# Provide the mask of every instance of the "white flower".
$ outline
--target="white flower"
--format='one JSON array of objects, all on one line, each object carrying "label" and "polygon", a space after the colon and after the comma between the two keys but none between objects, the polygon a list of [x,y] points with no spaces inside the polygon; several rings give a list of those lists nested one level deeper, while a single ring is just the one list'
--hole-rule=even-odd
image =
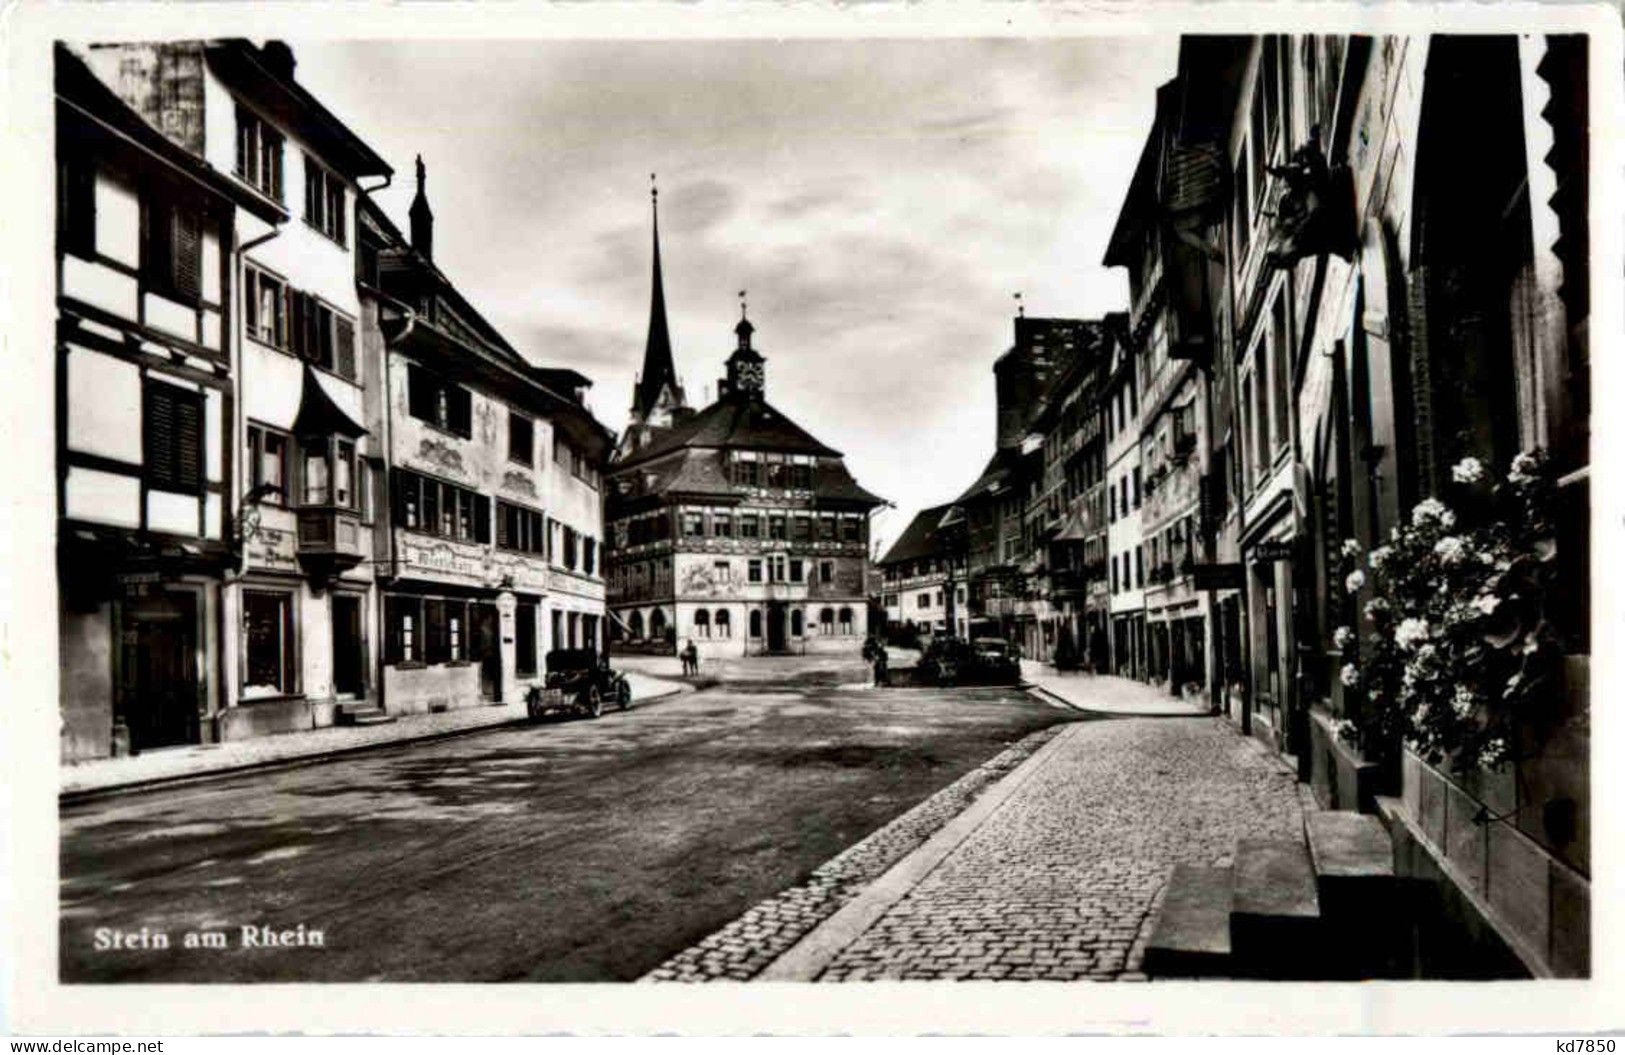
[{"label": "white flower", "polygon": [[1349,558],[1358,556],[1361,550],[1358,542],[1353,539],[1347,539],[1342,543],[1341,550],[1342,557]]},{"label": "white flower", "polygon": [[1339,650],[1345,650],[1355,641],[1355,634],[1351,627],[1345,626],[1339,626],[1334,632],[1333,638],[1334,644]]},{"label": "white flower", "polygon": [[1348,593],[1356,593],[1366,584],[1366,578],[1363,572],[1358,569],[1349,573],[1345,580],[1345,586]]},{"label": "white flower", "polygon": [[[1438,657],[1438,650],[1432,644],[1423,644],[1416,652],[1415,660],[1418,670],[1436,661]],[[1420,621],[1425,629],[1427,625],[1424,621]]]},{"label": "white flower", "polygon": [[1485,474],[1484,465],[1475,457],[1466,457],[1452,467],[1451,474],[1453,481],[1459,483],[1475,483],[1482,479]]},{"label": "white flower", "polygon": [[1381,565],[1390,557],[1392,552],[1391,548],[1387,546],[1383,546],[1371,551],[1368,558],[1368,563],[1372,569],[1380,569]]},{"label": "white flower", "polygon": [[1438,500],[1430,497],[1417,504],[1413,509],[1412,518],[1413,526],[1422,527],[1431,522],[1448,531],[1455,523],[1455,515]]},{"label": "white flower", "polygon": [[1470,689],[1464,686],[1458,686],[1452,698],[1452,709],[1458,718],[1465,719],[1470,715],[1476,703],[1476,698]]},{"label": "white flower", "polygon": [[1434,547],[1434,552],[1444,564],[1449,565],[1460,563],[1465,557],[1467,553],[1467,547],[1464,541],[1458,536],[1446,536],[1438,540]]},{"label": "white flower", "polygon": [[1492,594],[1481,594],[1471,602],[1472,606],[1485,616],[1492,615],[1501,602],[1500,598]]},{"label": "white flower", "polygon": [[1395,643],[1401,648],[1410,649],[1427,640],[1430,634],[1430,627],[1426,620],[1412,617],[1402,620],[1394,632]]},{"label": "white flower", "polygon": [[1357,687],[1360,683],[1360,676],[1356,667],[1352,664],[1346,664],[1341,668],[1340,675],[1340,679],[1343,685],[1350,688]]},{"label": "white flower", "polygon": [[1507,756],[1506,744],[1503,738],[1495,738],[1484,745],[1480,755],[1480,761],[1491,766],[1497,766],[1504,762]]},{"label": "white flower", "polygon": [[1425,723],[1430,713],[1430,704],[1425,701],[1416,708],[1413,716],[1415,723],[1419,725]]},{"label": "white flower", "polygon": [[1390,609],[1389,603],[1384,598],[1375,598],[1366,604],[1364,611],[1367,618],[1375,620],[1380,615],[1386,614]]},{"label": "white flower", "polygon": [[1517,484],[1525,484],[1533,481],[1535,472],[1538,468],[1538,461],[1531,453],[1525,452],[1515,457],[1511,465],[1508,475],[1508,480]]}]

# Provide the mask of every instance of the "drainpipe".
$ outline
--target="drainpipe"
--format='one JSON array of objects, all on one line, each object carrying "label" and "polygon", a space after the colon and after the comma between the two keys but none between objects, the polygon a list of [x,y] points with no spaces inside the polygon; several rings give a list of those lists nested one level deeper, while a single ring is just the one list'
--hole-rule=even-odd
[{"label": "drainpipe", "polygon": [[[383,510],[374,509],[375,518],[382,516],[386,525],[388,580],[392,582],[398,575],[398,554],[393,516],[392,475],[392,390],[389,365],[390,344],[384,338],[380,312],[379,333],[383,345],[380,364],[383,386],[383,399],[380,417],[382,433],[380,443],[385,482]],[[379,708],[387,710],[385,694],[385,649],[387,642],[387,627],[381,588],[375,613],[376,637],[376,682]],[[397,343],[405,339],[415,327],[418,315],[412,307],[380,290],[370,290],[378,301],[388,303],[404,314],[406,324],[396,339]],[[376,584],[379,561],[375,556],[374,564]]]}]

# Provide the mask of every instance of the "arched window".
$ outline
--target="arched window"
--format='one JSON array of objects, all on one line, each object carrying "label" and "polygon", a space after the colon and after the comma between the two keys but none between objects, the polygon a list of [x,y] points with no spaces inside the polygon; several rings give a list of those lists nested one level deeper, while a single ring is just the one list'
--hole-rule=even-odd
[{"label": "arched window", "polygon": [[641,612],[634,610],[631,614],[628,620],[629,633],[631,638],[635,640],[642,639],[644,635],[644,620]]},{"label": "arched window", "polygon": [[651,637],[658,640],[664,640],[666,633],[666,619],[663,610],[657,608],[652,612],[649,625]]},{"label": "arched window", "polygon": [[731,637],[731,619],[730,612],[726,609],[718,609],[715,614],[714,620],[716,636],[723,638]]},{"label": "arched window", "polygon": [[819,618],[820,633],[826,635],[830,635],[834,633],[834,610],[827,607],[820,610]]},{"label": "arched window", "polygon": [[693,631],[696,637],[708,638],[710,634],[710,614],[708,610],[700,609],[695,612],[693,618]]},{"label": "arched window", "polygon": [[795,637],[799,637],[803,636],[804,630],[804,614],[801,609],[796,609],[791,612],[791,636]]},{"label": "arched window", "polygon": [[762,611],[754,609],[749,612],[749,636],[752,638],[760,638],[762,635]]},{"label": "arched window", "polygon": [[852,635],[854,632],[853,619],[853,610],[849,607],[842,607],[839,612],[840,628],[840,633],[844,635]]}]

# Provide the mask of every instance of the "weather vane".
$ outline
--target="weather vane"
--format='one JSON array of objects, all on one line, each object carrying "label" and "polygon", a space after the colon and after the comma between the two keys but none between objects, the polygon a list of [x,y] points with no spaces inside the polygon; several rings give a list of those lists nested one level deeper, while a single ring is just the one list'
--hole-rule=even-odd
[{"label": "weather vane", "polygon": [[1023,293],[1017,290],[1013,295],[1015,301],[1016,301],[1019,317],[1024,317],[1024,312]]},{"label": "weather vane", "polygon": [[650,173],[651,187],[651,198],[657,205],[658,199],[658,189],[656,183],[656,173]]},{"label": "weather vane", "polygon": [[740,290],[738,294],[740,302],[742,319],[746,317],[747,311],[746,290]]}]

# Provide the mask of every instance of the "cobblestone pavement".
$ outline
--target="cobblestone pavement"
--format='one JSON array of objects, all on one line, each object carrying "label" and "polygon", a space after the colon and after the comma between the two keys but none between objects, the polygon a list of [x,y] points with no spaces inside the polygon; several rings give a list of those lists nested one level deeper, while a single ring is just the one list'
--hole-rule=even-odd
[{"label": "cobblestone pavement", "polygon": [[1080,672],[1061,672],[1046,664],[1024,659],[1022,663],[1023,678],[1031,685],[1080,709],[1103,714],[1184,717],[1207,714],[1209,707],[1207,700],[1199,694],[1192,698],[1172,695],[1163,687],[1109,674],[1092,674]]},{"label": "cobblestone pavement", "polygon": [[1214,719],[1115,718],[1071,725],[1039,769],[938,867],[829,964],[820,981],[927,979],[1139,979],[1144,947],[1163,886],[1175,863],[1227,864],[1237,837],[1301,838],[1302,811],[1293,776],[1257,743]]},{"label": "cobblestone pavement", "polygon": [[983,793],[1067,727],[1057,725],[1028,736],[819,867],[806,882],[755,905],[741,917],[660,965],[642,981],[691,981],[746,980],[753,977],[818,924],[828,918],[903,857],[920,846]]}]

